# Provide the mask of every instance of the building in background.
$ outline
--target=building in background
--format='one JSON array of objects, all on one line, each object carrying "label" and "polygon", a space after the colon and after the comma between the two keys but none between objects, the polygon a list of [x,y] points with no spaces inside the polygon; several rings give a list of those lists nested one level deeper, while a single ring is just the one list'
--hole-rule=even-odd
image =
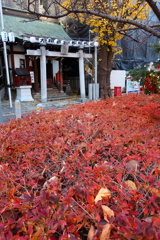
[{"label": "building in background", "polygon": [[[2,1],[3,5],[4,30],[8,33],[11,31],[15,34],[15,42],[7,42],[7,51],[9,67],[10,79],[11,85],[13,89],[16,89],[16,94],[19,101],[27,101],[27,97],[23,95],[30,95],[29,91],[36,92],[40,92],[42,102],[47,102],[47,88],[52,88],[56,82],[60,92],[63,92],[65,80],[69,80],[69,76],[76,71],[76,74],[80,80],[79,83],[80,95],[83,101],[86,96],[84,70],[84,58],[92,58],[92,54],[88,54],[88,48],[85,43],[78,41],[73,41],[64,30],[58,20],[48,19],[45,17],[41,17],[40,20],[35,19],[35,15],[30,13],[26,9],[25,0],[20,0],[18,4],[13,1],[5,0],[7,1]],[[1,39],[0,44],[0,75],[1,97],[3,97],[5,85],[7,89],[5,65],[3,54],[3,45]],[[57,10],[53,7],[48,9],[49,1],[36,1],[36,5],[31,7],[38,12],[47,12],[52,15]],[[28,101],[33,99],[29,96]]]}]

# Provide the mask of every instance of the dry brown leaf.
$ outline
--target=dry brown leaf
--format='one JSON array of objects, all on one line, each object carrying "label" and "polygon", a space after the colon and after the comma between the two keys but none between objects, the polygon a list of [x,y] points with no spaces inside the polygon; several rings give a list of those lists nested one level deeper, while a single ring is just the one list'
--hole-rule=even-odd
[{"label": "dry brown leaf", "polygon": [[107,206],[103,205],[102,204],[103,215],[104,213],[104,218],[109,224],[109,218],[114,217],[114,213],[112,209]]},{"label": "dry brown leaf", "polygon": [[44,188],[49,186],[50,181],[51,182],[55,182],[53,183],[58,184],[58,177],[54,176],[52,177],[47,181],[45,182],[43,186]]},{"label": "dry brown leaf", "polygon": [[61,168],[60,173],[63,173],[66,169],[66,164],[64,160],[62,163],[62,170]]},{"label": "dry brown leaf", "polygon": [[26,173],[25,177],[28,178],[32,179],[37,178],[43,178],[43,177],[40,173],[34,172],[30,172]]},{"label": "dry brown leaf", "polygon": [[153,169],[152,174],[156,174],[160,175],[160,165],[155,165]]},{"label": "dry brown leaf", "polygon": [[118,104],[114,101],[112,105],[113,106],[117,105]]},{"label": "dry brown leaf", "polygon": [[133,190],[137,190],[137,186],[136,185],[133,181],[129,180],[125,181],[125,182],[128,186],[129,188]]},{"label": "dry brown leaf", "polygon": [[96,203],[101,200],[102,200],[103,196],[105,198],[110,198],[111,194],[110,190],[106,188],[101,188],[96,196],[94,202],[95,200],[95,204]]},{"label": "dry brown leaf", "polygon": [[[160,214],[154,214],[154,215],[144,218],[144,221],[147,222],[151,223],[154,222],[159,221],[160,217]],[[159,227],[160,229],[160,226],[158,226]]]},{"label": "dry brown leaf", "polygon": [[100,236],[100,240],[109,240],[110,238],[111,224],[108,224],[104,225],[104,226],[102,230],[102,232]]},{"label": "dry brown leaf", "polygon": [[126,169],[129,171],[137,171],[139,167],[139,163],[135,160],[131,160],[127,162],[126,165]]},{"label": "dry brown leaf", "polygon": [[146,222],[152,223],[152,221],[153,217],[148,217],[143,220]]},{"label": "dry brown leaf", "polygon": [[150,187],[150,186],[146,184],[142,184],[143,187],[149,192],[153,194],[153,192],[156,196],[156,197],[160,199],[160,191],[157,189],[153,187]]},{"label": "dry brown leaf", "polygon": [[0,165],[0,170],[4,170],[4,166],[2,165]]},{"label": "dry brown leaf", "polygon": [[92,224],[88,233],[87,240],[94,240],[95,230],[94,226]]}]

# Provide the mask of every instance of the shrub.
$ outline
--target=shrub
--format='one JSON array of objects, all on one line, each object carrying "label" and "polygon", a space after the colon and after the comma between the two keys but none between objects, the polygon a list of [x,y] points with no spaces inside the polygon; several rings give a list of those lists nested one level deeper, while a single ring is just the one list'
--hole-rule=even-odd
[{"label": "shrub", "polygon": [[23,240],[41,240],[88,239],[105,239],[153,240],[160,239],[160,222],[159,213],[160,183],[159,178],[160,170],[159,166],[160,154],[159,145],[160,141],[159,134],[160,108],[159,95],[150,96],[133,94],[96,102],[91,102],[64,110],[57,111],[53,110],[44,111],[38,114],[33,113],[20,119],[11,120],[9,124],[2,124],[0,133],[0,240],[16,239]]},{"label": "shrub", "polygon": [[144,66],[143,68],[139,66],[138,68],[134,69],[129,71],[127,75],[129,75],[131,76],[133,81],[140,81],[140,84],[143,88],[145,92],[145,94],[149,94],[148,95],[155,93],[160,93],[160,64],[157,63],[157,64],[150,63],[149,66]]}]

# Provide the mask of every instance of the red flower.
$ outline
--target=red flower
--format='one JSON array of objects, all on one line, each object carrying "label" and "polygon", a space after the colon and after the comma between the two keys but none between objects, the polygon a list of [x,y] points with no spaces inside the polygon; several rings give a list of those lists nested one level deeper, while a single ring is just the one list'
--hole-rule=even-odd
[{"label": "red flower", "polygon": [[156,68],[156,69],[160,69],[160,65],[159,64]]}]

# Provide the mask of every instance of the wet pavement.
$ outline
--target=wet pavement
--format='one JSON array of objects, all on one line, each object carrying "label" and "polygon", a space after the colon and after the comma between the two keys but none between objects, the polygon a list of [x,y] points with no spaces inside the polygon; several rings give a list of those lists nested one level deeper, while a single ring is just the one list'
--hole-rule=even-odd
[{"label": "wet pavement", "polygon": [[[80,98],[76,97],[70,97],[72,98],[65,99],[61,99],[49,101],[46,103],[41,103],[40,101],[36,100],[29,102],[20,102],[21,115],[22,114],[28,114],[34,111],[37,111],[37,108],[42,107],[45,110],[54,109],[56,110],[69,108],[71,105],[80,104],[81,104]],[[12,107],[11,109],[9,100],[2,100],[0,104],[0,123],[10,122],[8,121],[11,119],[16,118],[15,107],[15,100],[12,100]],[[40,104],[42,105],[39,105]],[[38,107],[37,106],[38,104]]]}]

